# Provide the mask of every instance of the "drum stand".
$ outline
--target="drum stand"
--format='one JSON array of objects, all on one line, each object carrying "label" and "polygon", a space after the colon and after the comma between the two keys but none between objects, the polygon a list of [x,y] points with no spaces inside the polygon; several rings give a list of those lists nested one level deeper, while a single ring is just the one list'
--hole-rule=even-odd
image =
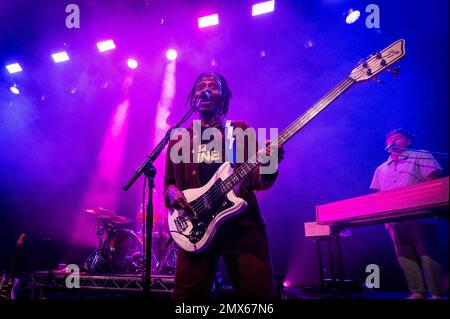
[{"label": "drum stand", "polygon": [[[84,264],[83,268],[90,272],[106,271],[112,272],[111,266],[104,258],[102,253],[103,239],[103,235],[105,231],[106,226],[105,224],[105,220],[97,218],[96,229],[96,233],[98,240],[98,248],[93,251],[87,259]],[[106,269],[104,268],[109,267]]]},{"label": "drum stand", "polygon": [[175,269],[176,258],[177,250],[173,243],[173,242],[168,245],[162,258],[157,268],[157,273],[162,274],[160,273],[167,274],[173,274]]}]

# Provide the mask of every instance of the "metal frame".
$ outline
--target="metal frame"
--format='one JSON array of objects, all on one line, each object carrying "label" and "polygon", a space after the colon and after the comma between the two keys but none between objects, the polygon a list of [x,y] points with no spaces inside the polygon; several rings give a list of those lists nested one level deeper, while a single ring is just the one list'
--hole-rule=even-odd
[{"label": "metal frame", "polygon": [[[144,286],[143,277],[140,275],[118,274],[86,274],[80,273],[79,290],[101,290],[111,292],[144,292]],[[66,283],[67,276],[74,274],[69,273],[60,273],[48,271],[38,271],[31,274],[31,298],[34,299],[36,290],[39,290],[39,297],[43,297],[44,290],[55,289],[65,289],[69,292],[74,289],[67,288]],[[171,293],[174,283],[174,275],[152,274],[150,287],[152,292],[167,293]]]}]

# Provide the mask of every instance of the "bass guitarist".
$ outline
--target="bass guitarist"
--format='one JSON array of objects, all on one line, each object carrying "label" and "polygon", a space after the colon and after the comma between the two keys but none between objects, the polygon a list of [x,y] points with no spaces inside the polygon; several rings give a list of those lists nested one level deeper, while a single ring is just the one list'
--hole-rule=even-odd
[{"label": "bass guitarist", "polygon": [[[179,248],[177,254],[175,281],[172,298],[177,299],[207,299],[211,297],[211,292],[215,279],[219,256],[223,257],[236,297],[244,299],[276,299],[276,294],[267,234],[254,191],[267,189],[273,185],[278,175],[278,171],[272,174],[261,173],[259,169],[254,169],[252,173],[243,179],[237,191],[237,196],[247,201],[247,206],[243,212],[225,221],[219,228],[211,244],[204,251],[192,253]],[[171,149],[177,141],[170,140],[166,161],[164,198],[169,208],[189,210],[189,204],[182,191],[187,189],[200,187],[208,182],[226,158],[226,146],[220,150],[208,149],[209,140],[203,140],[201,136],[196,136],[192,125],[189,129],[191,161],[176,163],[171,159]],[[222,133],[221,139],[225,140],[225,127],[231,123],[225,120],[232,93],[224,77],[217,73],[204,73],[199,75],[186,101],[192,105],[198,102],[202,93],[208,97],[197,104],[202,130],[214,127]],[[266,156],[278,156],[278,162],[283,159],[284,153],[283,148],[266,143]],[[234,121],[230,124],[236,129],[246,130],[248,126],[244,121]],[[246,152],[249,142],[247,137],[242,145],[236,141],[235,150]],[[243,156],[248,158],[248,153]]]}]

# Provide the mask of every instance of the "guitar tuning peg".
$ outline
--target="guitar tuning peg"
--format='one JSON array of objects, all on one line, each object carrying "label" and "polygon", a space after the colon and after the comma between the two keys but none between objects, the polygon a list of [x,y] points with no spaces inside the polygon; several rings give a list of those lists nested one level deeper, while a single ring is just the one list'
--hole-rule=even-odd
[{"label": "guitar tuning peg", "polygon": [[368,66],[368,65],[367,61],[366,61],[362,59],[361,58],[358,62],[357,66],[359,67],[360,66],[364,67],[362,68],[367,68]]},{"label": "guitar tuning peg", "polygon": [[400,67],[395,67],[397,68],[387,68],[387,71],[391,72],[394,78],[396,78],[397,77],[400,70]]},{"label": "guitar tuning peg", "polygon": [[379,59],[383,58],[382,57],[382,54],[379,52],[376,53],[376,58]]}]

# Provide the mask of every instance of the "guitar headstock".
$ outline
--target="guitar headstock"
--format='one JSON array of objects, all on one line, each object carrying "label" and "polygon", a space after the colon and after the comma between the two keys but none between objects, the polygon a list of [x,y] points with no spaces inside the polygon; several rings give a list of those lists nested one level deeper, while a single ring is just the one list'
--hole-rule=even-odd
[{"label": "guitar headstock", "polygon": [[[365,61],[361,61],[358,66],[353,69],[350,76],[354,81],[359,82],[371,79],[388,68],[395,63],[405,55],[405,40],[401,39],[395,42],[383,50],[372,55]],[[393,71],[395,76],[398,69],[397,71]]]},{"label": "guitar headstock", "polygon": [[25,233],[21,233],[16,243],[16,246],[19,247],[23,246],[26,236]]}]

